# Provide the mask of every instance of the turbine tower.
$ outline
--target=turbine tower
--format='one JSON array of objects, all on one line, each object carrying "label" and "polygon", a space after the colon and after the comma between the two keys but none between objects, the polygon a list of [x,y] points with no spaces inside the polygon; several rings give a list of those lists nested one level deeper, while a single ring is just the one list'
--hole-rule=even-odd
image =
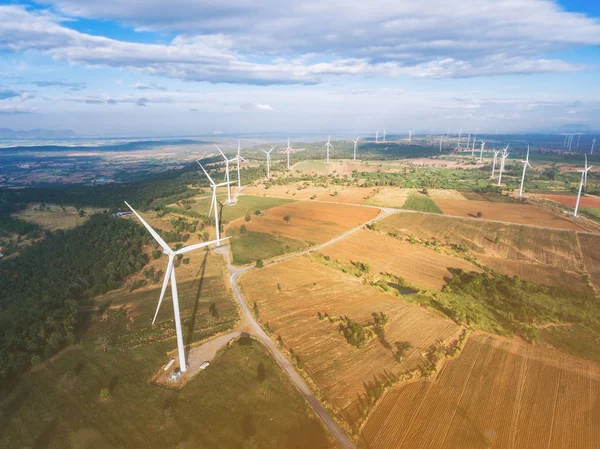
[{"label": "turbine tower", "polygon": [[330,149],[333,149],[333,147],[330,142],[330,135],[329,135],[327,143],[324,145],[326,148],[326,162],[329,163],[329,153]]},{"label": "turbine tower", "polygon": [[357,150],[359,138],[359,136],[355,139],[357,140],[352,140],[353,144],[354,142],[354,157],[353,159],[355,162],[356,158]]},{"label": "turbine tower", "polygon": [[584,170],[579,170],[582,174],[581,180],[576,203],[574,211],[574,217],[575,217],[579,216],[577,214],[579,206],[580,198],[581,195],[584,182],[584,178],[587,177],[587,172],[593,167],[591,166],[587,166],[587,162]]},{"label": "turbine tower", "polygon": [[588,169],[587,156],[588,155],[584,154],[585,158],[585,166],[584,171],[585,169],[584,182],[584,191],[587,192],[587,173]]},{"label": "turbine tower", "polygon": [[593,152],[596,139],[595,136],[592,141],[591,151],[590,153],[592,156]]},{"label": "turbine tower", "polygon": [[578,148],[579,146],[581,134],[578,134],[578,137],[576,147]]},{"label": "turbine tower", "polygon": [[379,143],[378,138],[379,134],[379,130],[377,130],[376,133],[376,143]]},{"label": "turbine tower", "polygon": [[523,191],[526,168],[529,166],[531,169],[531,165],[528,160],[529,156],[529,145],[528,143],[527,155],[526,153],[526,158],[523,162],[523,169],[521,183],[519,195],[521,197],[523,197]]},{"label": "turbine tower", "polygon": [[387,142],[386,141],[386,131],[384,128],[383,135],[383,143]]},{"label": "turbine tower", "polygon": [[260,149],[266,154],[267,158],[267,178],[270,182],[270,166],[271,158],[270,154],[275,148],[275,146],[274,146],[270,149],[272,150],[267,151]]},{"label": "turbine tower", "polygon": [[141,221],[144,226],[162,248],[164,253],[168,256],[168,263],[157,308],[152,323],[154,325],[164,297],[167,288],[170,280],[174,314],[174,318],[176,329],[178,354],[180,371],[184,374],[187,370],[187,366],[182,331],[179,303],[174,263],[175,257],[188,252],[208,246],[214,243],[219,244],[218,240],[200,243],[186,246],[174,252],[154,229],[126,202],[125,203],[128,207],[136,216]]},{"label": "turbine tower", "polygon": [[567,140],[568,136],[569,135],[565,134],[565,138],[563,146],[565,149],[567,145]]},{"label": "turbine tower", "polygon": [[493,181],[498,155],[501,151],[502,150],[494,150],[494,156],[492,170],[491,178]]},{"label": "turbine tower", "polygon": [[440,144],[439,151],[441,154],[442,149],[443,139],[443,135],[441,135],[440,138]]},{"label": "turbine tower", "polygon": [[484,147],[486,142],[484,141],[482,141],[481,146],[480,152],[480,156],[479,161],[482,162],[482,158]]},{"label": "turbine tower", "polygon": [[476,142],[476,135],[475,135],[472,142],[472,157],[474,157],[474,149]]},{"label": "turbine tower", "polygon": [[408,139],[409,144],[411,143],[412,135],[412,131],[413,133],[412,129],[409,129],[409,141]]},{"label": "turbine tower", "polygon": [[469,133],[468,136],[468,140],[466,145],[466,149],[468,150],[470,146],[470,139],[471,133]]},{"label": "turbine tower", "polygon": [[460,149],[461,140],[462,132],[462,128],[459,129],[458,144],[458,148]]},{"label": "turbine tower", "polygon": [[210,216],[214,208],[215,212],[215,220],[216,236],[217,246],[221,245],[220,244],[220,232],[218,210],[218,205],[216,197],[216,188],[222,186],[230,184],[227,182],[216,184],[198,160],[197,163],[201,168],[209,181],[212,189],[212,196],[211,205],[208,216]]},{"label": "turbine tower", "polygon": [[226,204],[230,205],[231,203],[232,205],[231,196],[231,187],[229,171],[229,163],[230,161],[221,150],[218,145],[215,144],[215,146],[218,150],[224,159],[226,165],[226,169],[225,178],[224,180],[227,184],[227,189],[228,199]]},{"label": "turbine tower", "polygon": [[237,156],[229,161],[232,161],[236,160],[237,162],[238,183],[238,191],[241,190],[241,178],[240,165],[242,161],[247,162],[242,156],[241,158],[240,152],[241,148],[240,147],[240,142],[238,138],[238,145]]},{"label": "turbine tower", "polygon": [[498,183],[499,184],[496,185],[501,186],[501,182],[502,174],[504,169],[505,163],[506,158],[508,157],[509,153],[507,152],[508,146],[506,148],[502,150],[502,152],[501,159],[502,157],[500,168]]}]

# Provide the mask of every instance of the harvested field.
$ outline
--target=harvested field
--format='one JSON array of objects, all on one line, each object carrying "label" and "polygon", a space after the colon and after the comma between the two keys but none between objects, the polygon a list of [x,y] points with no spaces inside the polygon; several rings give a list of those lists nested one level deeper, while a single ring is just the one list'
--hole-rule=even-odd
[{"label": "harvested field", "polygon": [[555,228],[581,230],[582,228],[568,220],[544,210],[539,209],[527,204],[518,204],[483,201],[467,201],[451,199],[436,199],[435,201],[445,214],[466,217],[476,217],[478,212],[482,212],[482,218],[486,220],[492,220]]},{"label": "harvested field", "polygon": [[[394,275],[399,276],[414,284],[433,289],[439,289],[445,284],[444,277],[451,275],[447,268],[460,268],[466,271],[482,271],[478,267],[460,258],[440,253],[426,247],[404,241],[365,229],[351,235],[340,241],[328,246],[321,251],[322,253],[347,264],[357,261],[370,264],[373,273],[388,272]],[[371,248],[370,252],[364,249]]]},{"label": "harvested field", "polygon": [[467,200],[461,193],[456,190],[446,189],[428,189],[428,197],[435,199],[446,199]]},{"label": "harvested field", "polygon": [[583,258],[584,265],[591,278],[591,281],[597,293],[600,295],[600,235],[578,234],[579,242]]},{"label": "harvested field", "polygon": [[402,208],[407,199],[414,189],[387,188],[383,188],[371,198],[365,204],[383,207]]},{"label": "harvested field", "polygon": [[273,185],[269,188],[265,189],[263,184],[255,186],[249,186],[245,187],[243,193],[246,195],[254,195],[270,197],[277,197],[301,200],[307,200],[314,195],[327,195],[328,193],[327,189],[320,187],[316,187],[302,188],[299,184],[281,185]]},{"label": "harvested field", "polygon": [[[257,303],[261,322],[269,324],[274,339],[281,335],[286,348],[300,357],[307,372],[325,397],[344,418],[353,423],[358,415],[359,398],[365,394],[364,383],[385,372],[398,373],[421,366],[423,362],[422,353],[436,341],[448,339],[457,334],[459,328],[456,324],[425,309],[408,303],[399,298],[382,292],[334,268],[323,265],[304,255],[249,272],[239,279],[249,304]],[[348,343],[338,329],[338,316],[347,316],[354,321],[364,325],[372,322],[374,312],[384,312],[389,318],[383,339],[374,338],[358,349]],[[389,345],[403,341],[409,342],[412,346],[402,362],[396,361]],[[319,319],[318,312],[328,315],[335,321],[331,322],[328,318]]]},{"label": "harvested field", "polygon": [[318,194],[316,200],[350,204],[361,204],[375,195],[377,189],[373,188],[349,187],[338,187],[331,187],[327,193]]},{"label": "harvested field", "polygon": [[78,211],[75,207],[71,206],[45,205],[44,210],[39,210],[40,204],[31,204],[26,208],[13,215],[17,218],[38,224],[43,228],[53,231],[60,229],[70,229],[84,223],[88,219],[91,214],[102,211],[102,209],[92,208],[83,208],[85,215],[80,217]]},{"label": "harvested field", "polygon": [[[249,232],[269,233],[286,238],[317,243],[322,243],[376,217],[379,213],[379,209],[335,204],[304,201],[282,205],[268,210],[264,216],[253,216],[251,222],[245,224]],[[227,226],[239,228],[245,222],[243,218],[232,222]],[[290,216],[289,223],[283,220],[285,216]]]},{"label": "harvested field", "polygon": [[[554,201],[559,203],[565,206],[570,208],[574,208],[576,203],[577,195],[563,195],[541,194],[537,194],[536,196]],[[600,208],[600,197],[587,195],[582,195],[580,202],[580,208]]]},{"label": "harvested field", "polygon": [[376,449],[406,448],[557,449],[577,448],[590,449],[597,447],[600,431],[597,425],[600,420],[600,368],[595,364],[564,355],[558,352],[513,341],[484,335],[474,335],[458,358],[447,363],[435,380],[424,380],[395,387],[386,395],[373,412],[362,431],[361,438],[362,447]]}]

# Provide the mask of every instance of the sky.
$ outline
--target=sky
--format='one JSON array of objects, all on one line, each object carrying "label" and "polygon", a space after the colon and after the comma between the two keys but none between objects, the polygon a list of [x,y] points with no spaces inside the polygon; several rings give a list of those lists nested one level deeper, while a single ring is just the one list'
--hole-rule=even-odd
[{"label": "sky", "polygon": [[596,0],[462,0],[456,3],[445,0],[373,0],[369,1],[339,0],[227,0],[101,0],[0,1],[0,128],[27,129],[71,129],[81,136],[160,136],[264,133],[366,135],[387,129],[388,133],[429,132],[558,132],[570,129],[593,133],[600,129],[600,3]]}]

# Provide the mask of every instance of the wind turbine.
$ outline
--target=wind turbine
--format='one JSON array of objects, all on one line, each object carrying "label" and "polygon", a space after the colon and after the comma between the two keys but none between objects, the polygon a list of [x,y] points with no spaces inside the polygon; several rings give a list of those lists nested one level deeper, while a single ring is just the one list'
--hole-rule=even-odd
[{"label": "wind turbine", "polygon": [[221,150],[218,145],[215,144],[215,146],[218,150],[224,159],[226,166],[225,182],[227,183],[227,189],[228,199],[226,204],[232,204],[231,199],[231,187],[229,171],[229,163],[230,161]]},{"label": "wind turbine", "polygon": [[441,135],[440,138],[440,145],[439,150],[441,154],[442,149],[443,139],[443,135]]},{"label": "wind turbine", "polygon": [[229,182],[219,183],[221,184],[216,184],[198,160],[197,162],[205,174],[208,179],[212,189],[212,196],[211,205],[208,216],[212,213],[213,207],[215,211],[215,220],[216,236],[217,246],[221,245],[220,244],[220,233],[218,211],[218,206],[216,196],[216,191],[217,187],[223,186],[229,184]]},{"label": "wind turbine", "polygon": [[588,155],[584,154],[585,158],[585,168],[584,168],[586,171],[584,177],[584,189],[587,193],[587,173],[588,167],[587,160],[587,156]]},{"label": "wind turbine", "polygon": [[471,133],[468,134],[468,139],[466,147],[467,151],[468,150],[470,146],[470,139]]},{"label": "wind turbine", "polygon": [[499,175],[498,184],[496,185],[500,186],[501,185],[501,181],[502,175],[504,169],[505,163],[506,158],[508,157],[509,153],[507,152],[508,146],[506,148],[502,150],[502,152],[501,159],[502,157]]},{"label": "wind turbine", "polygon": [[574,211],[574,215],[575,217],[579,216],[577,214],[579,206],[580,198],[584,182],[584,178],[588,177],[587,176],[587,172],[593,167],[591,166],[587,166],[587,160],[586,162],[586,166],[584,170],[580,170],[578,171],[582,173],[582,176],[578,193],[578,195]]},{"label": "wind turbine", "polygon": [[260,149],[266,154],[267,158],[267,179],[270,180],[270,166],[271,158],[270,154],[275,148],[275,146],[274,146],[270,149],[272,150],[267,151]]},{"label": "wind turbine", "polygon": [[333,149],[333,147],[330,142],[330,135],[329,135],[327,143],[324,145],[326,148],[326,162],[329,163],[329,154],[330,148]]},{"label": "wind turbine", "polygon": [[411,143],[412,133],[413,132],[412,129],[409,129],[409,144]]},{"label": "wind turbine", "polygon": [[567,144],[567,140],[568,136],[569,135],[565,134],[565,140],[563,146],[564,147],[566,148]]},{"label": "wind turbine", "polygon": [[[528,160],[529,156],[529,143],[526,158],[526,160],[522,161],[523,163],[523,169],[521,183],[519,196],[522,197],[523,195],[523,190],[525,175],[527,166],[531,167],[531,165]],[[587,162],[586,160],[586,164],[587,166]]]},{"label": "wind turbine", "polygon": [[482,158],[484,147],[486,142],[484,141],[482,141],[481,146],[480,153],[480,157],[479,161],[482,162]]},{"label": "wind turbine", "polygon": [[458,148],[460,149],[461,140],[462,132],[462,128],[459,129],[458,144]]},{"label": "wind turbine", "polygon": [[578,137],[576,147],[578,148],[579,146],[581,134],[578,134]]},{"label": "wind turbine", "polygon": [[205,247],[214,243],[219,244],[219,240],[200,243],[186,246],[174,252],[154,229],[126,202],[125,203],[141,222],[161,247],[169,259],[157,308],[152,323],[154,325],[167,288],[170,280],[174,314],[174,318],[176,329],[177,343],[180,371],[183,373],[187,371],[187,366],[185,356],[185,352],[182,332],[180,312],[174,262],[176,256],[198,249]]},{"label": "wind turbine", "polygon": [[593,152],[596,139],[595,136],[592,141],[591,151],[590,153],[592,156]]},{"label": "wind turbine", "polygon": [[290,144],[290,140],[288,136],[288,143],[287,147],[285,151],[287,155],[287,169],[289,172],[290,168],[290,154],[292,150]]},{"label": "wind turbine", "polygon": [[359,138],[358,136],[356,140],[352,140],[354,143],[354,156],[353,160],[356,160],[357,149],[358,145]]},{"label": "wind turbine", "polygon": [[237,156],[229,161],[237,160],[237,164],[238,182],[238,191],[241,190],[241,180],[240,165],[242,161],[247,162],[240,154],[240,142],[238,139],[238,147]]},{"label": "wind turbine", "polygon": [[379,130],[377,130],[376,133],[376,143],[378,143]]},{"label": "wind turbine", "polygon": [[494,155],[492,171],[491,178],[493,181],[498,155],[501,151],[502,150],[494,150]]},{"label": "wind turbine", "polygon": [[472,156],[474,156],[474,149],[476,142],[476,135],[475,135],[472,142]]}]

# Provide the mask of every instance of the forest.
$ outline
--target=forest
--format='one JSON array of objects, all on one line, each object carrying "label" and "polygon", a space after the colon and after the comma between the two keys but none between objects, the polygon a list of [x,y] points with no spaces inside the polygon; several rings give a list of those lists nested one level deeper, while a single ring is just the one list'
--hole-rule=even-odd
[{"label": "forest", "polygon": [[114,218],[107,214],[95,214],[83,225],[68,231],[46,232],[46,238],[32,246],[24,248],[18,256],[0,264],[0,384],[21,373],[29,367],[53,355],[66,345],[76,342],[78,330],[82,323],[80,308],[90,298],[119,287],[127,276],[141,270],[148,260],[141,249],[147,238],[143,229],[132,221]]}]

